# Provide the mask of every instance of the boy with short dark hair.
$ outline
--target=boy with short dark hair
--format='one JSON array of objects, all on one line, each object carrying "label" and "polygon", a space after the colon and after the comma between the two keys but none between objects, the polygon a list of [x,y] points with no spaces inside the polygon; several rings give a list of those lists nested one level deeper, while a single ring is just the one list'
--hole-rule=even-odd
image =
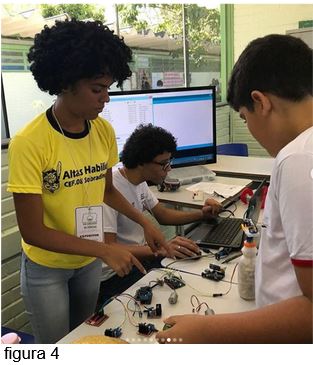
[{"label": "boy with short dark hair", "polygon": [[230,79],[227,100],[246,122],[251,133],[258,141],[275,159],[263,217],[264,222],[262,230],[256,270],[256,299],[257,309],[249,312],[201,317],[197,315],[169,317],[165,322],[174,326],[167,331],[159,332],[156,336],[160,342],[166,342],[166,338],[182,339],[182,343],[312,343],[312,279],[313,245],[313,135],[312,49],[299,39],[284,35],[269,35],[252,41],[242,53],[235,65]]}]

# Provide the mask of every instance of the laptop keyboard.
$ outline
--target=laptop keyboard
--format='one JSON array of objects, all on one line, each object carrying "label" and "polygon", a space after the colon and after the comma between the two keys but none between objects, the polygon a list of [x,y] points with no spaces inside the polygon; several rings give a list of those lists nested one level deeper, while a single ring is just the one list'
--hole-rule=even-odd
[{"label": "laptop keyboard", "polygon": [[231,245],[236,236],[237,236],[238,232],[241,228],[242,219],[232,218],[227,219],[223,219],[204,237],[202,241],[214,244],[221,244],[224,246]]}]

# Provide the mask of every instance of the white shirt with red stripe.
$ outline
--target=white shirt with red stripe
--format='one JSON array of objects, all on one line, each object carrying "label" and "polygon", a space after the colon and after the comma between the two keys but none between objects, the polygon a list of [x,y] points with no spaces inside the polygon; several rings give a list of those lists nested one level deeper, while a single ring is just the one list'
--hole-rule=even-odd
[{"label": "white shirt with red stripe", "polygon": [[295,273],[294,266],[313,266],[313,126],[302,133],[282,149],[276,157],[266,200],[263,218],[263,224],[256,268],[256,305],[260,307],[293,297],[302,295]]}]

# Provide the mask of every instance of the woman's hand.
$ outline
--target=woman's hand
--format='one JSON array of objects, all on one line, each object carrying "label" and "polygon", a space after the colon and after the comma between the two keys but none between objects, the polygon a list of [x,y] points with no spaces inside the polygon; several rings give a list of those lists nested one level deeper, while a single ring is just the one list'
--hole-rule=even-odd
[{"label": "woman's hand", "polygon": [[103,244],[103,254],[99,257],[110,267],[116,272],[118,276],[122,277],[128,274],[131,270],[134,264],[143,274],[146,274],[146,270],[137,258],[128,251],[115,245],[111,244]]},{"label": "woman's hand", "polygon": [[152,222],[148,221],[146,221],[148,222],[141,226],[143,227],[146,241],[152,251],[156,256],[160,254],[165,252],[169,257],[173,257],[174,255],[169,245],[165,240],[164,236],[160,230],[154,226]]}]

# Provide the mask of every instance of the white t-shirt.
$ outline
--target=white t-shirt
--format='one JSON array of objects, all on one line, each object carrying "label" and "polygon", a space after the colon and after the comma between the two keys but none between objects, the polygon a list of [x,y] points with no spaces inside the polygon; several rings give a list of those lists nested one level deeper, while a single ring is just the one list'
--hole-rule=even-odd
[{"label": "white t-shirt", "polygon": [[313,260],[313,126],[302,133],[279,152],[275,160],[264,210],[262,231],[256,267],[256,305],[260,307],[293,297],[302,295],[295,273],[294,266],[312,266]]},{"label": "white t-shirt", "polygon": [[[115,210],[104,204],[104,232],[116,233],[118,243],[144,245],[145,241],[143,228],[138,224]],[[113,184],[117,189],[133,206],[135,208],[142,212],[146,210],[150,211],[160,202],[150,190],[146,182],[141,183],[138,185],[134,185],[127,180],[120,172],[119,170],[113,171]],[[101,280],[107,280],[116,273],[106,265],[103,263],[102,275]]]}]

